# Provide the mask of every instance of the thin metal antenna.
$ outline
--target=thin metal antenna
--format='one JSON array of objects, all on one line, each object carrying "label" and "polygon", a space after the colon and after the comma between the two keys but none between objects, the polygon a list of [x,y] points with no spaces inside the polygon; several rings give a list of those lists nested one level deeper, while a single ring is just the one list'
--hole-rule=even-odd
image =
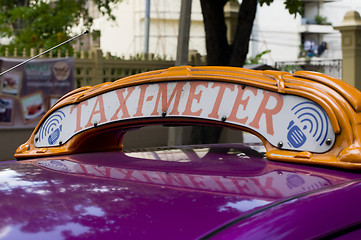
[{"label": "thin metal antenna", "polygon": [[23,65],[32,60],[54,49],[71,41],[85,34],[89,33],[88,29],[87,31],[86,29],[84,32],[78,35],[63,42],[41,53],[35,56],[20,63],[8,69],[1,73],[0,72],[0,76],[1,76],[10,71],[18,67]]}]

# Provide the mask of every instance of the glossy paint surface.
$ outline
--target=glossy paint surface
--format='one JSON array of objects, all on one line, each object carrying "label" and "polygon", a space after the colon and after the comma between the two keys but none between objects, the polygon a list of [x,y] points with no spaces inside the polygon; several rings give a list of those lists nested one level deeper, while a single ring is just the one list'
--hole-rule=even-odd
[{"label": "glossy paint surface", "polygon": [[234,222],[234,225],[228,225],[228,227],[221,230],[213,235],[209,235],[209,238],[216,239],[323,239],[361,239],[361,209],[359,205],[361,198],[360,190],[361,188],[361,183],[359,181],[340,186],[292,200],[266,209],[260,213],[249,216],[247,219],[240,219]]},{"label": "glossy paint surface", "polygon": [[[236,220],[236,225],[230,225],[230,231],[221,231],[211,237],[229,236],[233,238],[242,234],[237,230],[244,228],[248,232],[256,226],[266,234],[266,230],[262,225],[284,224],[276,228],[283,229],[301,224],[306,218],[293,218],[294,203],[307,216],[319,208],[334,207],[341,202],[345,202],[341,192],[333,199],[333,191],[339,192],[346,187],[352,191],[345,191],[347,199],[351,199],[356,190],[360,188],[358,183],[344,184],[359,178],[361,174],[288,164],[271,162],[267,160],[251,146],[239,145],[205,145],[196,147],[162,148],[128,152],[114,152],[83,154],[19,161],[4,162],[0,164],[0,239],[176,239],[197,239],[215,231]],[[324,196],[329,203],[325,204],[317,197]],[[336,226],[324,224],[325,229]],[[243,226],[237,226],[241,218]],[[348,206],[343,204],[343,211]],[[268,209],[274,205],[274,210]],[[309,192],[316,192],[308,196]],[[261,217],[264,211],[265,218]]]}]

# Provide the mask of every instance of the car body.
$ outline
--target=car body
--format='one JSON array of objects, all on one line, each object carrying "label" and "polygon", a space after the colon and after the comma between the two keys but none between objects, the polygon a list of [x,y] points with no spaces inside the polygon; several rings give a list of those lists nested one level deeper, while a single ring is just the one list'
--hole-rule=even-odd
[{"label": "car body", "polygon": [[[41,120],[28,141],[19,147],[15,155],[18,160],[0,163],[0,210],[0,239],[301,239],[328,238],[353,239],[361,237],[361,207],[360,155],[358,122],[360,107],[357,90],[339,80],[321,74],[302,72],[291,74],[274,71],[256,71],[224,67],[193,67],[185,66],[136,75],[110,83],[75,90],[61,98]],[[151,124],[166,125],[207,125],[229,127],[252,133],[259,137],[261,142],[169,146],[129,150],[123,150],[122,139],[128,131]]]}]

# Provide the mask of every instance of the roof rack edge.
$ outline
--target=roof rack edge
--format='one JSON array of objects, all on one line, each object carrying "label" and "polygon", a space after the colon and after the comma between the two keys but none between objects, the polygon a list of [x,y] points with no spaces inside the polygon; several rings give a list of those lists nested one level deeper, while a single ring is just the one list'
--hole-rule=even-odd
[{"label": "roof rack edge", "polygon": [[[361,110],[361,92],[347,83],[341,80],[320,73],[314,72],[302,71],[298,71],[293,74],[294,78],[295,77],[305,78],[311,80],[321,83],[331,88],[337,92],[347,100],[351,105],[356,112],[360,112]],[[341,84],[341,89],[340,87]]]}]

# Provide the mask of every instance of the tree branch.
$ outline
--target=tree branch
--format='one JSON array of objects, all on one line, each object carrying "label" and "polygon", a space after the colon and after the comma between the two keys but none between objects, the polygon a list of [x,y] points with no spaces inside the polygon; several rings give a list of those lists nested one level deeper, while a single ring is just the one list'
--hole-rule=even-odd
[{"label": "tree branch", "polygon": [[253,25],[256,14],[257,7],[258,1],[256,0],[243,0],[241,6],[240,4],[239,12],[237,28],[234,40],[232,46],[232,54],[230,58],[229,65],[232,66],[242,67],[244,65],[249,49],[249,43]]},{"label": "tree branch", "polygon": [[227,28],[225,24],[224,10],[224,6],[228,0],[201,0],[201,5],[204,23],[206,38],[207,60],[207,65],[228,65],[229,58],[230,54],[230,49],[229,45],[227,41]]}]

